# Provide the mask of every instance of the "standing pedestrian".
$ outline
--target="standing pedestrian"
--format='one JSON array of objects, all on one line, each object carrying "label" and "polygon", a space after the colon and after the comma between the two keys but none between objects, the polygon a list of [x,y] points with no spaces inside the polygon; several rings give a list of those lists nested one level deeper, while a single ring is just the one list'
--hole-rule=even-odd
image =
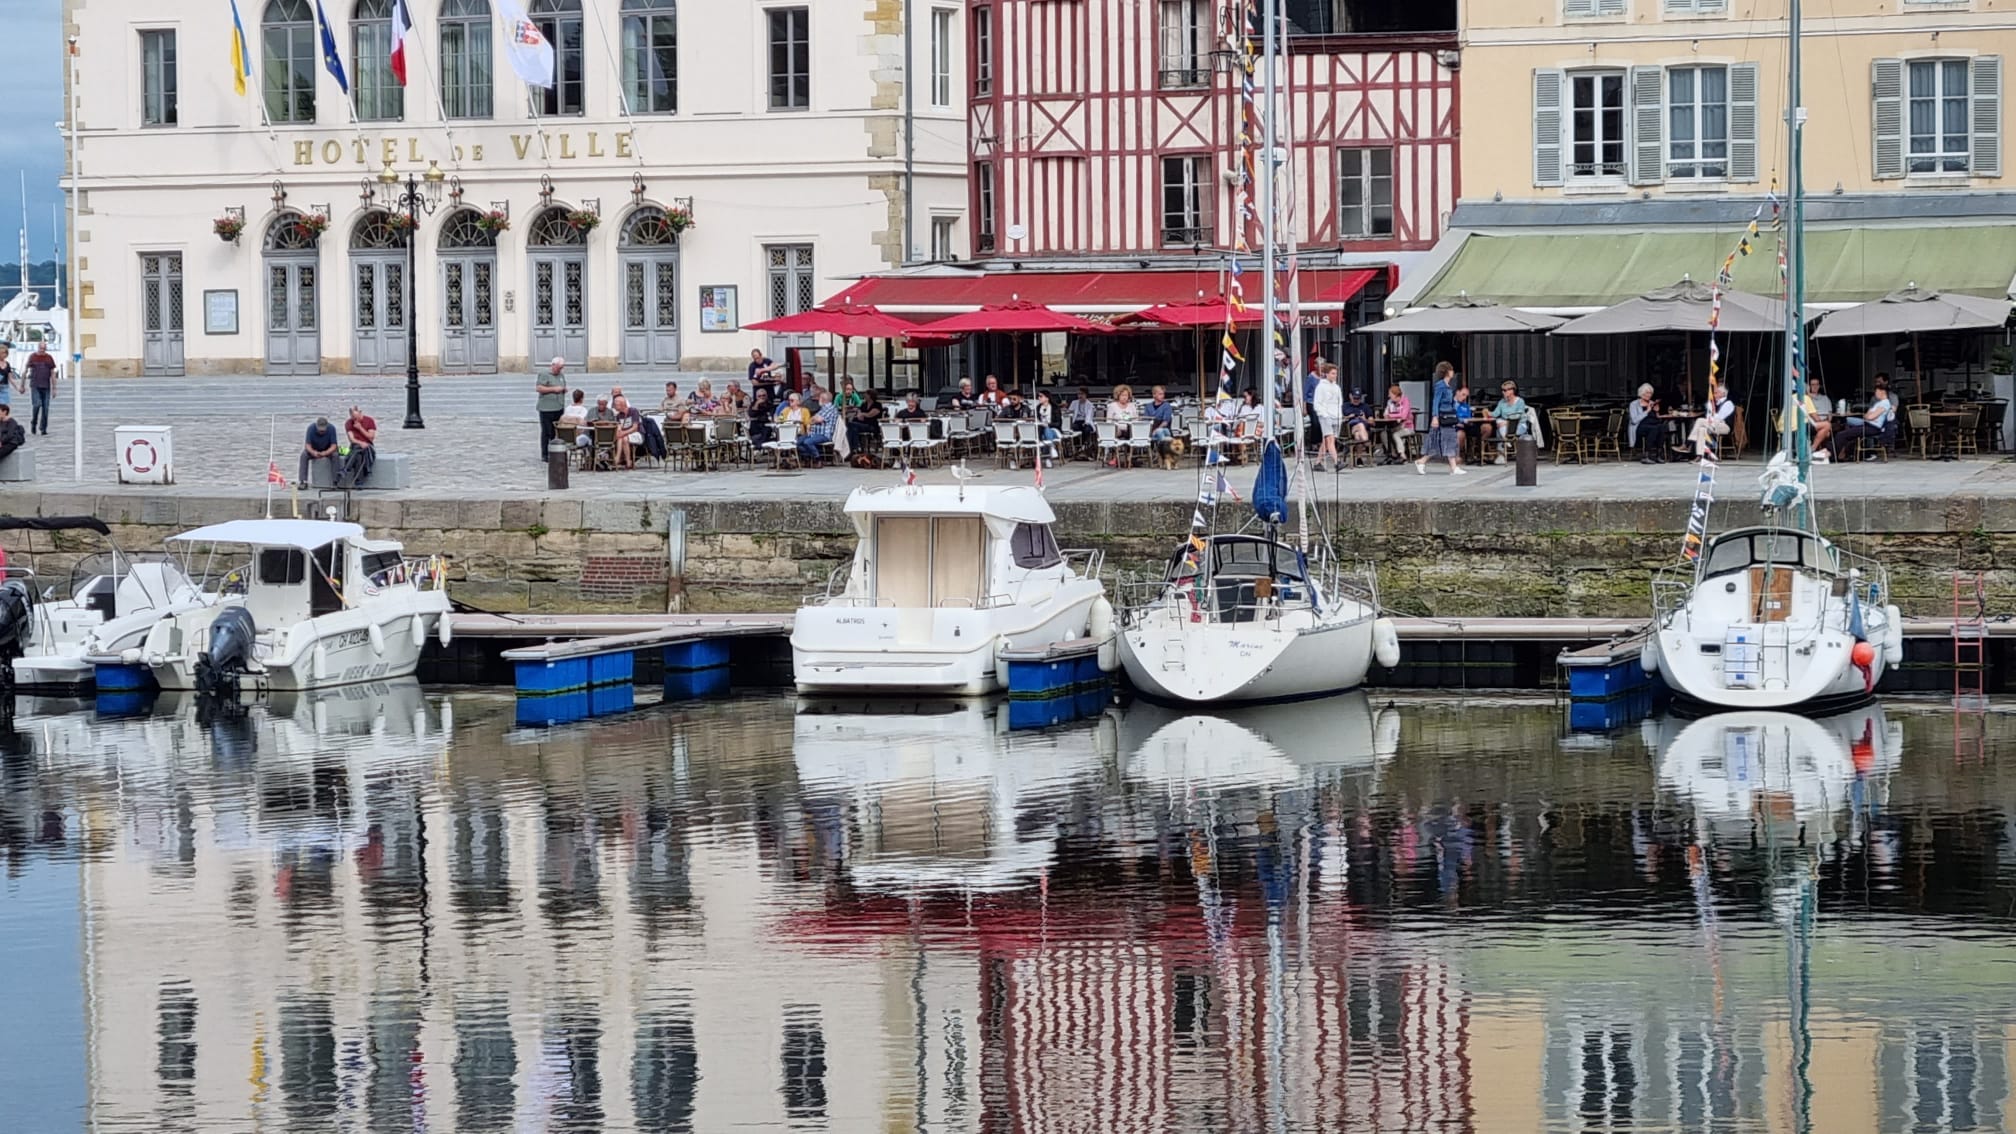
[{"label": "standing pedestrian", "polygon": [[56,360],[47,351],[46,344],[38,342],[27,363],[28,382],[32,404],[31,431],[47,436],[56,370]]},{"label": "standing pedestrian", "polygon": [[1461,439],[1456,392],[1456,373],[1452,364],[1445,361],[1437,364],[1435,384],[1432,389],[1429,428],[1423,447],[1423,456],[1415,464],[1417,472],[1425,475],[1427,463],[1432,458],[1446,458],[1452,475],[1466,475],[1459,463]]},{"label": "standing pedestrian", "polygon": [[543,463],[547,458],[547,447],[555,439],[557,422],[564,410],[567,387],[564,375],[565,361],[563,357],[556,356],[550,361],[549,376],[535,377],[535,390],[537,394],[537,411],[540,422],[539,459]]}]

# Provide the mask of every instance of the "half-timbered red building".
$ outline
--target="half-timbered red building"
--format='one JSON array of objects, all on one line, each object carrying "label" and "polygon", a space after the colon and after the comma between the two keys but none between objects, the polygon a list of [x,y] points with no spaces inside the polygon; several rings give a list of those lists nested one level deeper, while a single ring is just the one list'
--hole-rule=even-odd
[{"label": "half-timbered red building", "polygon": [[[963,302],[1077,293],[1084,301],[1066,307],[1094,317],[1221,291],[1237,235],[1235,196],[1243,109],[1238,55],[1242,0],[967,0],[970,264],[869,282],[851,297],[921,314],[945,309],[944,276],[958,274]],[[1458,194],[1458,63],[1454,0],[1284,0],[1283,143],[1291,149],[1292,205],[1304,276],[1304,323],[1333,348],[1348,325],[1376,317],[1387,286],[1435,242]]]}]

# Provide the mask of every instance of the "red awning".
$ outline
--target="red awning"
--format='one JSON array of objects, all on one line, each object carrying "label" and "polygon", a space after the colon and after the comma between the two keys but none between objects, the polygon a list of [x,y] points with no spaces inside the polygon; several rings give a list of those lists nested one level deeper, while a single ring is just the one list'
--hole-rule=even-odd
[{"label": "red awning", "polygon": [[[1085,315],[1119,315],[1158,305],[1192,303],[1221,293],[1226,289],[1225,272],[1213,271],[1109,271],[1093,272],[963,271],[938,274],[871,277],[856,282],[826,302],[872,305],[886,312],[925,317],[954,314],[1017,301],[1036,303],[1061,311]],[[1300,273],[1302,307],[1307,311],[1340,308],[1388,268],[1307,268]],[[1259,277],[1249,270],[1245,278],[1248,301],[1257,307],[1260,301]]]}]

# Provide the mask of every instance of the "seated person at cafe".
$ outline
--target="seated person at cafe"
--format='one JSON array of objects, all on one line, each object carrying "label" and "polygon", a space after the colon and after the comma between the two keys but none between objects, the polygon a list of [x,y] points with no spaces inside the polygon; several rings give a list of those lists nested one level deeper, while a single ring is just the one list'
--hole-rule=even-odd
[{"label": "seated person at cafe", "polygon": [[922,406],[920,396],[917,392],[913,391],[906,394],[905,404],[895,414],[896,420],[907,423],[928,421],[931,413]]},{"label": "seated person at cafe", "polygon": [[850,450],[858,451],[879,446],[881,433],[880,427],[884,417],[884,407],[872,391],[852,395],[857,399],[852,409],[842,409]]},{"label": "seated person at cafe", "polygon": [[[1812,432],[1811,445],[1814,451],[1829,447],[1829,439],[1834,429],[1833,414],[1834,408],[1831,398],[1825,394],[1821,378],[1810,377],[1807,384],[1806,412]],[[1887,383],[1887,376],[1879,375],[1878,380]]]},{"label": "seated person at cafe", "polygon": [[1156,452],[1167,452],[1174,435],[1174,407],[1167,399],[1166,387],[1157,384],[1151,388],[1151,401],[1140,408],[1140,418],[1150,426],[1150,436]]},{"label": "seated person at cafe", "polygon": [[572,436],[578,446],[590,445],[592,439],[586,431],[588,416],[588,408],[585,403],[585,391],[577,389],[572,392],[570,403],[563,412],[556,425],[556,436],[564,438]]},{"label": "seated person at cafe", "polygon": [[981,405],[987,408],[997,410],[1006,405],[1007,397],[1000,388],[998,380],[994,375],[990,374],[984,378],[984,388],[978,399]]},{"label": "seated person at cafe", "polygon": [[861,405],[863,401],[863,395],[856,391],[855,385],[851,378],[843,378],[841,384],[841,392],[835,400],[844,416]]},{"label": "seated person at cafe", "polygon": [[812,414],[803,404],[801,394],[797,391],[787,392],[785,403],[778,408],[775,417],[776,423],[794,422],[799,425],[801,438],[810,428],[812,423]]},{"label": "seated person at cafe", "polygon": [[719,413],[719,401],[714,393],[709,379],[703,377],[697,382],[695,392],[691,400],[691,411],[694,417],[714,416]]},{"label": "seated person at cafe", "polygon": [[691,400],[680,393],[677,381],[666,382],[664,395],[659,411],[666,426],[681,425],[686,424],[695,413]]},{"label": "seated person at cafe", "polygon": [[1718,381],[1712,385],[1707,413],[1694,423],[1687,439],[1697,459],[1705,460],[1713,438],[1728,435],[1732,429],[1735,406],[1728,396],[1726,387]]},{"label": "seated person at cafe", "polygon": [[1341,409],[1342,429],[1340,437],[1348,442],[1369,443],[1370,437],[1369,420],[1372,408],[1366,403],[1363,389],[1354,387]]},{"label": "seated person at cafe", "polygon": [[751,444],[760,445],[775,439],[776,433],[774,423],[776,409],[768,387],[758,387],[748,402],[747,411]]},{"label": "seated person at cafe", "polygon": [[1078,436],[1081,444],[1089,448],[1096,443],[1096,423],[1098,415],[1097,407],[1090,397],[1088,387],[1080,386],[1075,398],[1068,408],[1068,428]]},{"label": "seated person at cafe", "polygon": [[612,407],[612,412],[616,425],[615,463],[617,467],[627,469],[634,468],[637,453],[644,445],[643,417],[640,410],[630,404],[624,396],[616,395]]},{"label": "seated person at cafe", "polygon": [[975,409],[979,403],[975,396],[971,379],[961,378],[956,392],[947,397],[941,398],[942,407],[960,411]]},{"label": "seated person at cafe", "polygon": [[[817,395],[819,410],[810,419],[809,428],[798,437],[797,445],[800,462],[820,460],[822,445],[833,441],[835,432],[841,426],[841,411],[829,392],[822,390]],[[802,407],[798,410],[802,414],[806,412]]]},{"label": "seated person at cafe", "polygon": [[1886,375],[1878,375],[1871,402],[1865,411],[1847,419],[1832,436],[1832,456],[1839,461],[1845,448],[1851,444],[1863,441],[1862,461],[1876,460],[1878,455],[1869,446],[1884,444],[1895,436],[1895,413]]},{"label": "seated person at cafe", "polygon": [[995,415],[995,420],[1020,421],[1031,420],[1031,412],[1018,389],[1007,394]]},{"label": "seated person at cafe", "polygon": [[[1517,437],[1531,436],[1533,424],[1530,408],[1518,393],[1514,382],[1506,381],[1501,385],[1501,398],[1492,411],[1497,436],[1501,439],[1501,447]],[[1495,459],[1495,463],[1504,463],[1502,451]]]},{"label": "seated person at cafe", "polygon": [[1056,408],[1048,390],[1039,390],[1033,410],[1033,417],[1040,429],[1040,438],[1045,444],[1045,454],[1054,462],[1058,454],[1058,443],[1061,437],[1059,430],[1055,427],[1056,415]]},{"label": "seated person at cafe", "polygon": [[1407,441],[1414,433],[1414,410],[1409,399],[1399,384],[1389,385],[1388,397],[1382,416],[1395,423],[1388,436],[1390,459],[1396,461],[1404,459],[1407,451]]},{"label": "seated person at cafe", "polygon": [[1655,396],[1655,388],[1650,384],[1642,384],[1628,409],[1629,419],[1627,430],[1627,440],[1629,447],[1640,450],[1644,454],[1640,459],[1641,464],[1665,463],[1667,459],[1665,442],[1666,422],[1660,415],[1661,407]]},{"label": "seated person at cafe", "polygon": [[720,412],[725,415],[738,415],[748,412],[749,395],[743,391],[739,383],[730,381],[720,401]]}]

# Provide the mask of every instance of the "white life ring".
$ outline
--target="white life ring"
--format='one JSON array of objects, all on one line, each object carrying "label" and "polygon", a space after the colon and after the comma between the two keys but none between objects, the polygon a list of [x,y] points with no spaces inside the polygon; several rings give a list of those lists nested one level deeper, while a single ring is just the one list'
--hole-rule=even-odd
[{"label": "white life ring", "polygon": [[1376,620],[1373,625],[1373,655],[1379,665],[1387,669],[1392,669],[1398,666],[1401,660],[1401,650],[1396,625],[1391,619],[1381,618]]},{"label": "white life ring", "polygon": [[1883,647],[1887,666],[1894,668],[1902,665],[1904,658],[1903,629],[1903,619],[1899,607],[1893,604],[1885,607],[1886,624],[1883,642]]},{"label": "white life ring", "polygon": [[367,634],[375,655],[382,656],[385,651],[386,643],[384,633],[380,625],[373,623],[368,628]]}]

